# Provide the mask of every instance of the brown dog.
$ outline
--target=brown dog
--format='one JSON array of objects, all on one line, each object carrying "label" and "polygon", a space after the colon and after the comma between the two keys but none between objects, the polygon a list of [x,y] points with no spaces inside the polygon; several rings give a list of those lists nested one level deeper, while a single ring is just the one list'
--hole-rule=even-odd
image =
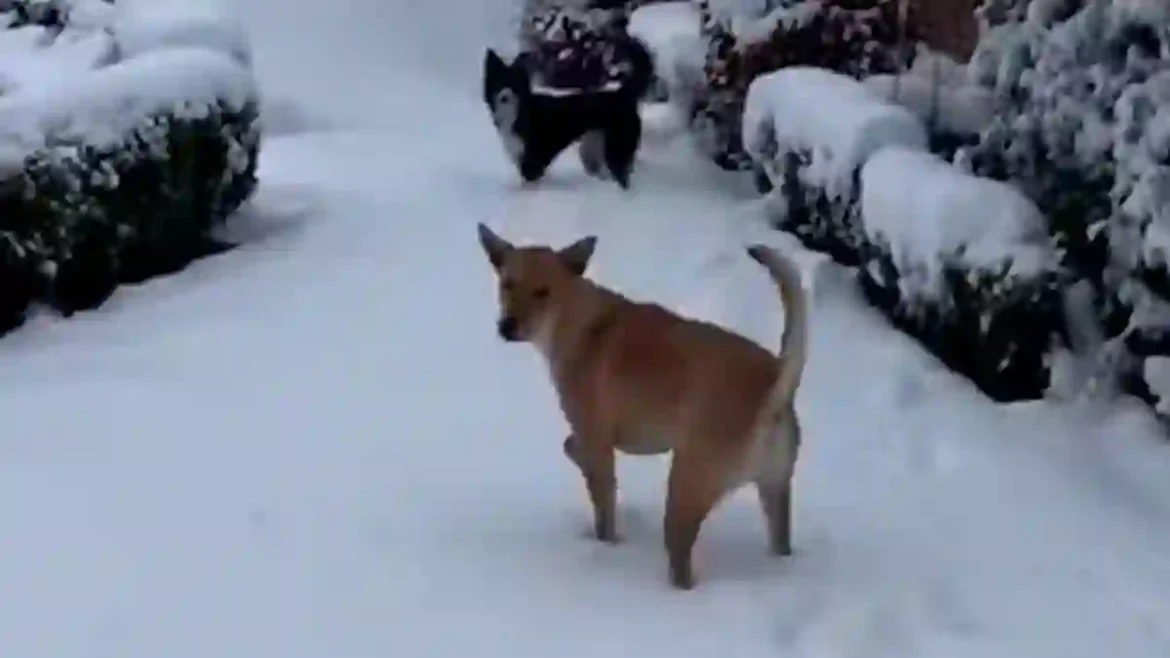
[{"label": "brown dog", "polygon": [[749,481],[756,485],[768,527],[772,550],[779,555],[791,555],[791,485],[801,434],[794,404],[807,353],[807,305],[798,269],[787,259],[763,245],[749,247],[748,254],[765,267],[778,286],[786,315],[780,358],[749,340],[715,325],[681,317],[655,304],[638,303],[594,283],[583,276],[597,242],[590,236],[558,251],[542,246],[515,247],[480,223],[479,239],[499,277],[499,332],[503,340],[533,342],[547,360],[561,406],[573,434],[564,440],[564,451],[583,474],[594,510],[594,530],[599,541],[615,541],[615,450],[628,454],[659,454],[673,450],[663,527],[672,583],[683,590],[695,586],[690,557],[702,523],[721,498]]}]

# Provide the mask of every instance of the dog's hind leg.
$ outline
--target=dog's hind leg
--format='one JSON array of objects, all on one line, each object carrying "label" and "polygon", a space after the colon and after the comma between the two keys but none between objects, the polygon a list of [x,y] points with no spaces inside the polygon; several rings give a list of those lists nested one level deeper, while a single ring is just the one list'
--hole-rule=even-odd
[{"label": "dog's hind leg", "polygon": [[604,180],[609,177],[606,171],[605,150],[605,134],[601,131],[592,131],[584,135],[580,141],[578,148],[578,154],[584,170],[591,176]]},{"label": "dog's hind leg", "polygon": [[770,547],[774,554],[780,556],[788,556],[792,554],[791,539],[791,518],[792,490],[790,481],[776,480],[757,480],[756,485],[762,510],[767,524]]},{"label": "dog's hind leg", "polygon": [[791,535],[792,513],[792,485],[795,463],[799,449],[801,428],[793,410],[789,408],[782,422],[764,437],[763,467],[758,470],[754,479],[763,513],[766,521],[771,549],[776,556],[787,556],[792,554]]},{"label": "dog's hind leg", "polygon": [[642,128],[640,117],[635,106],[630,114],[620,119],[606,131],[604,142],[604,156],[606,164],[613,177],[623,189],[629,189],[631,176],[638,149],[640,145]]},{"label": "dog's hind leg", "polygon": [[697,455],[676,454],[670,470],[664,522],[664,542],[668,556],[671,582],[675,587],[685,590],[693,589],[695,583],[692,562],[692,555],[702,524],[724,495],[727,488],[707,473]]}]

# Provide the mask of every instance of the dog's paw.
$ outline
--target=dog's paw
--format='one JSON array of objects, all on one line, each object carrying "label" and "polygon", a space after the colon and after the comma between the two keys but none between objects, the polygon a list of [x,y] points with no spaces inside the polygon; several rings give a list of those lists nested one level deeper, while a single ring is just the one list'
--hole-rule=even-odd
[{"label": "dog's paw", "polygon": [[670,575],[671,585],[675,588],[682,591],[691,591],[696,585],[696,579],[691,571],[689,569],[682,571],[672,570]]},{"label": "dog's paw", "polygon": [[604,536],[599,535],[594,527],[590,526],[583,526],[579,533],[581,539],[604,544],[615,545],[624,543],[624,537],[616,533]]},{"label": "dog's paw", "polygon": [[771,554],[776,557],[791,557],[793,554],[793,550],[791,544],[785,543],[783,544],[773,544],[770,548]]},{"label": "dog's paw", "polygon": [[608,544],[615,544],[620,543],[619,535],[613,527],[595,527],[593,533],[597,541]]}]

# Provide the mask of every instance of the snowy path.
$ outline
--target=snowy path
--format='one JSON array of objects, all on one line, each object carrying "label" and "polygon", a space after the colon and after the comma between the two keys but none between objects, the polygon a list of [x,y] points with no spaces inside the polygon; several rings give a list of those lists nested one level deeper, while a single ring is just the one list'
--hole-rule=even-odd
[{"label": "snowy path", "polygon": [[674,143],[648,147],[634,194],[587,179],[569,157],[540,188],[520,191],[476,102],[474,80],[483,43],[477,16],[452,18],[465,38],[405,76],[390,57],[438,40],[434,23],[370,0],[349,2],[343,19],[312,2],[255,0],[246,9],[257,31],[258,66],[270,88],[286,94],[282,127],[308,129],[291,111],[303,105],[324,129],[275,137],[265,145],[262,194],[239,224],[250,244],[164,281],[120,291],[105,310],[64,321],[42,318],[0,342],[0,412],[9,420],[0,455],[0,655],[24,658],[384,658],[388,656],[699,656],[1138,658],[1170,655],[1170,456],[1143,410],[992,406],[935,364],[855,299],[838,270],[808,257],[815,290],[812,360],[799,401],[808,440],[797,478],[796,555],[788,561],[768,557],[754,497],[747,490],[721,508],[705,529],[696,557],[700,588],[684,595],[667,588],[659,533],[664,461],[649,459],[622,462],[621,546],[600,546],[584,538],[588,509],[578,480],[559,452],[563,427],[535,353],[495,340],[492,277],[475,240],[474,223],[487,220],[515,239],[566,241],[588,231],[602,237],[592,276],[627,291],[729,324],[774,347],[781,315],[769,282],[736,246],[754,234],[791,248],[784,238],[753,227],[753,206],[716,183]]}]

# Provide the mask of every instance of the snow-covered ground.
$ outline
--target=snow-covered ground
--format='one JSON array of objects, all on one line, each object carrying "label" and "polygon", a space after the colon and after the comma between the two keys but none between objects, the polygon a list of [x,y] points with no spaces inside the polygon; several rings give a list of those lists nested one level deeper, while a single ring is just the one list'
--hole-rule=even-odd
[{"label": "snow-covered ground", "polygon": [[660,537],[664,460],[621,461],[620,546],[604,546],[586,538],[589,511],[579,478],[560,453],[564,428],[536,353],[495,339],[493,276],[476,242],[475,222],[486,221],[512,239],[566,242],[589,232],[601,236],[592,276],[615,287],[730,326],[775,347],[781,319],[775,291],[738,245],[758,237],[795,251],[792,242],[758,226],[759,202],[731,191],[676,140],[652,136],[630,194],[586,176],[569,156],[535,189],[520,189],[477,97],[481,48],[504,34],[506,0],[412,3],[353,0],[341,8],[310,0],[251,0],[242,6],[269,112],[258,199],[233,224],[247,246],[166,279],[120,290],[103,310],[60,320],[45,316],[0,341],[0,416],[0,656],[18,658],[384,658],[388,656],[673,656],[921,658],[1170,657],[1170,447],[1140,406],[992,405],[862,305],[839,269],[810,254],[802,257],[814,296],[811,361],[798,403],[807,440],[798,469],[794,557],[769,557],[754,494],[746,490],[721,507],[705,528],[696,554],[699,588],[687,594],[669,589]]}]

